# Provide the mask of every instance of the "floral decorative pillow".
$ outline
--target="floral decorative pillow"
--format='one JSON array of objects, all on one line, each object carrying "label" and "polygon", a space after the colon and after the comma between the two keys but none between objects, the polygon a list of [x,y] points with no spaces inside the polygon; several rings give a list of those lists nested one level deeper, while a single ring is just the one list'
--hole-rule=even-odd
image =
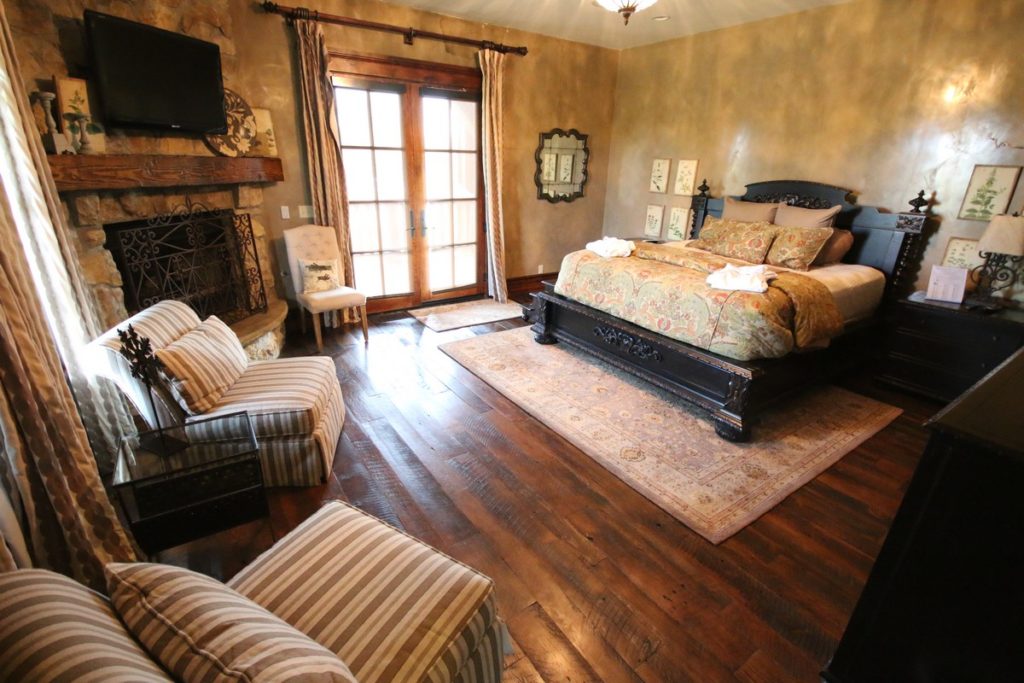
[{"label": "floral decorative pillow", "polygon": [[827,227],[805,228],[776,226],[777,234],[766,257],[767,264],[799,270],[808,270],[825,245],[833,235],[833,229]]},{"label": "floral decorative pillow", "polygon": [[727,226],[712,225],[712,235],[709,239],[705,234],[706,227],[700,232],[700,238],[690,245],[722,256],[733,258],[755,264],[763,263],[774,241],[776,228],[765,222],[751,223],[724,221],[733,225]]},{"label": "floral decorative pillow", "polygon": [[341,287],[338,271],[338,263],[337,259],[327,260],[304,260],[300,259],[299,262],[302,273],[303,287],[303,292],[308,293],[333,290]]},{"label": "floral decorative pillow", "polygon": [[743,221],[709,216],[706,219],[699,233],[699,238],[705,240],[716,239],[731,231],[747,229],[753,227],[761,227],[770,223],[767,221]]}]

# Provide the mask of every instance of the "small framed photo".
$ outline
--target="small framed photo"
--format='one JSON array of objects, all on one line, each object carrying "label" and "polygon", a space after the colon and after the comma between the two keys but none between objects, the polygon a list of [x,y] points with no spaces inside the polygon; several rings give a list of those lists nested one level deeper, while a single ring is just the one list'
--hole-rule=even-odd
[{"label": "small framed photo", "polygon": [[649,191],[663,194],[667,192],[671,159],[656,159],[653,161],[649,187]]},{"label": "small framed photo", "polygon": [[970,270],[985,263],[978,251],[978,240],[960,237],[951,237],[947,243],[941,266],[964,268]]},{"label": "small framed photo", "polygon": [[666,236],[668,240],[683,240],[688,238],[688,231],[690,223],[691,210],[685,208],[673,207],[670,212]]},{"label": "small framed photo", "polygon": [[558,155],[557,183],[573,183],[573,174],[574,154],[565,154],[563,155]]},{"label": "small framed photo", "polygon": [[675,195],[692,195],[694,191],[698,160],[678,160],[673,191]]},{"label": "small framed photo", "polygon": [[541,182],[545,184],[552,184],[556,182],[557,172],[557,154],[550,152],[544,152],[541,156]]},{"label": "small framed photo", "polygon": [[644,231],[644,236],[652,238],[659,238],[661,235],[661,231],[664,212],[664,206],[658,205],[648,205],[647,207]]},{"label": "small framed photo", "polygon": [[960,219],[983,221],[989,221],[994,216],[1005,213],[1008,208],[1021,172],[1020,166],[976,165],[973,172],[958,215]]}]

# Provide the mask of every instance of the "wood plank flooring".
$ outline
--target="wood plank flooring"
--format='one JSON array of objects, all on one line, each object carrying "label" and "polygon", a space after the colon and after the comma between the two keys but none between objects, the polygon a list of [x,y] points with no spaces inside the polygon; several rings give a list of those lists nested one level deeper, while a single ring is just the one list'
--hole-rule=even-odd
[{"label": "wood plank flooring", "polygon": [[[508,321],[434,334],[400,312],[371,318],[369,347],[363,345],[359,331],[327,332],[325,350],[336,362],[348,413],[331,478],[319,488],[270,490],[271,517],[162,553],[161,559],[227,579],[329,499],[343,499],[403,529],[495,579],[500,612],[508,624],[516,652],[507,658],[506,680],[514,683],[606,681],[750,681],[755,682],[814,681],[838,641],[924,446],[926,435],[920,425],[938,406],[856,380],[846,386],[904,408],[901,418],[719,547],[706,542],[435,348],[437,343],[519,326],[522,321]],[[315,353],[313,342],[290,330],[287,356]]]}]

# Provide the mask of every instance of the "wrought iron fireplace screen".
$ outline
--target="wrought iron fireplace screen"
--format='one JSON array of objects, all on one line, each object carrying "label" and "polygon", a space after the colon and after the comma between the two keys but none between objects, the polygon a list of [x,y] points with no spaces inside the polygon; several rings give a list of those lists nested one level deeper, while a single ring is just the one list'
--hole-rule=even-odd
[{"label": "wrought iron fireplace screen", "polygon": [[105,226],[108,246],[122,276],[126,309],[132,314],[162,300],[175,299],[187,303],[203,318],[215,314],[229,324],[253,314],[267,311],[267,300],[250,216],[226,210],[211,211],[200,205],[189,202],[172,213],[148,219]]}]

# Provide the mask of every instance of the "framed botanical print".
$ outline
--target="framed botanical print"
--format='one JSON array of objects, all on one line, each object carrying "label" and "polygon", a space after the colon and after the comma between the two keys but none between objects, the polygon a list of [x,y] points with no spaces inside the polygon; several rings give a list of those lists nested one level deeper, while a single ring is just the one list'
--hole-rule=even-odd
[{"label": "framed botanical print", "polygon": [[1008,208],[1021,172],[1021,166],[976,165],[973,172],[957,218],[969,220],[988,221],[994,216],[1005,213]]},{"label": "framed botanical print", "polygon": [[[62,76],[54,76],[59,126],[77,153],[104,153],[106,149],[106,135],[101,124],[93,120],[89,102],[87,80]],[[86,148],[82,147],[83,137],[86,141]]]},{"label": "framed botanical print", "polygon": [[668,224],[666,237],[670,240],[682,240],[687,239],[688,228],[690,224],[691,209],[673,207],[670,212],[670,216]]},{"label": "framed botanical print", "polygon": [[660,238],[664,211],[664,206],[658,205],[648,205],[646,215],[644,233],[645,237]]},{"label": "framed botanical print", "polygon": [[656,159],[653,161],[649,187],[649,191],[663,194],[667,192],[671,159]]},{"label": "framed botanical print", "polygon": [[698,160],[678,160],[673,191],[675,195],[692,195],[694,191]]},{"label": "framed botanical print", "polygon": [[978,240],[960,237],[951,237],[947,243],[941,266],[963,268],[971,270],[980,265],[984,262],[978,251]]}]

